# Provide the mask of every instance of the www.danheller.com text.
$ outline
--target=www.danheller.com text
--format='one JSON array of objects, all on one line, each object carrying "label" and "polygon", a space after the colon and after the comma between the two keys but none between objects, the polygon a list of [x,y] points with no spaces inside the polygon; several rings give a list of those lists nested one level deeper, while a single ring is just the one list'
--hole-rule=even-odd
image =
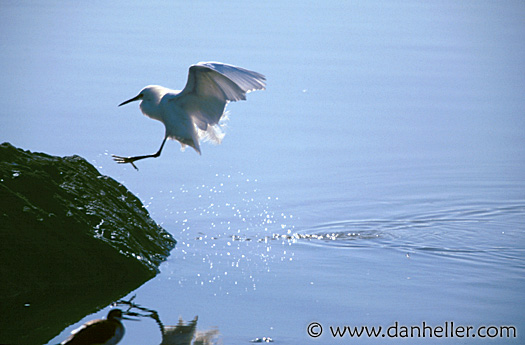
[{"label": "www.danheller.com text", "polygon": [[376,338],[517,338],[517,327],[510,325],[493,325],[469,326],[455,324],[453,321],[447,321],[440,325],[430,325],[423,321],[420,325],[402,325],[395,321],[392,325],[386,327],[380,326],[358,326],[340,325],[342,326],[327,325],[329,332],[325,331],[322,324],[318,322],[311,322],[307,327],[307,335],[314,338],[320,337],[324,333],[334,338],[353,337],[357,338],[361,337]]}]

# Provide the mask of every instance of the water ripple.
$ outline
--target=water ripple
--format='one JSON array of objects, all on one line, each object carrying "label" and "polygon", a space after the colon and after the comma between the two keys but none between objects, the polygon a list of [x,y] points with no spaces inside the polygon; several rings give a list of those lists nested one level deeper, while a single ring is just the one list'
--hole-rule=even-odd
[{"label": "water ripple", "polygon": [[290,239],[314,245],[342,247],[387,247],[410,252],[414,251],[442,255],[449,255],[485,252],[503,252],[507,249],[514,249],[519,245],[516,241],[520,236],[525,218],[525,205],[518,204],[497,207],[461,208],[439,210],[433,213],[405,215],[390,219],[368,219],[339,221],[322,224],[307,228],[290,235]]}]

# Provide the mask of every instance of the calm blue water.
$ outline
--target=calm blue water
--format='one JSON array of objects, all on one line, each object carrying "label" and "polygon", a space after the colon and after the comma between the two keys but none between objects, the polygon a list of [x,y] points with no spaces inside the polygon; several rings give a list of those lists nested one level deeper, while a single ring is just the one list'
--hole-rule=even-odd
[{"label": "calm blue water", "polygon": [[[522,343],[525,332],[525,79],[525,4],[520,1],[436,1],[337,1],[309,2],[289,0],[276,2],[210,1],[144,3],[140,2],[5,2],[0,5],[1,139],[23,148],[58,155],[80,154],[104,173],[123,183],[146,204],[153,218],[180,241],[158,276],[133,293],[137,303],[158,310],[166,325],[199,316],[198,329],[219,328],[224,344],[243,344],[257,337],[272,337],[276,344],[345,343],[357,340],[331,338],[329,326],[353,326],[428,325],[516,326],[519,338],[483,339],[406,338],[387,339],[393,343]],[[157,151],[164,133],[163,125],[142,116],[136,103],[117,109],[119,103],[136,95],[143,86],[154,83],[179,90],[185,85],[188,65],[207,60],[224,61],[266,74],[268,90],[249,94],[247,102],[231,103],[226,137],[221,145],[204,144],[202,157],[189,150],[181,154],[179,143],[169,142],[160,158],[138,162],[140,171],[114,163],[109,155],[149,154]],[[160,336],[156,323],[146,321],[128,324],[123,344],[159,344]],[[307,336],[307,325],[315,320],[323,326],[323,335],[315,340]],[[74,324],[49,343],[55,343],[67,337]],[[361,337],[361,343],[377,343],[377,339]],[[80,322],[107,314],[106,309]]]}]

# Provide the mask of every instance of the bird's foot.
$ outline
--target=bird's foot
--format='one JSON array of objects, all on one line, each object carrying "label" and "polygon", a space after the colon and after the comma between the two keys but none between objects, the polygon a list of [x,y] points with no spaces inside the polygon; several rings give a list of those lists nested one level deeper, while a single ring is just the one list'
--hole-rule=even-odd
[{"label": "bird's foot", "polygon": [[124,164],[128,163],[132,165],[137,171],[139,170],[135,164],[134,163],[135,160],[137,160],[136,157],[128,157],[118,156],[113,154],[112,156],[114,161],[118,163],[119,164]]}]

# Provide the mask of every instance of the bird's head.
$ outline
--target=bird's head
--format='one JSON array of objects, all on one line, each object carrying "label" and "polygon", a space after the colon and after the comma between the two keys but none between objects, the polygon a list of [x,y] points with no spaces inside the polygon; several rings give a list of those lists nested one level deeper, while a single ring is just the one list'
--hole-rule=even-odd
[{"label": "bird's head", "polygon": [[107,317],[107,319],[112,319],[121,320],[123,316],[123,312],[119,309],[111,309],[108,314]]},{"label": "bird's head", "polygon": [[126,314],[121,311],[123,310],[117,309],[111,309],[108,314],[107,317],[108,320],[112,319],[117,321],[126,320],[138,321],[137,319],[126,317],[123,315]]},{"label": "bird's head", "polygon": [[164,87],[153,85],[148,86],[141,90],[139,94],[133,98],[130,99],[119,104],[119,107],[128,103],[141,100],[148,103],[150,102],[156,104],[159,102],[162,97],[166,92]]}]

